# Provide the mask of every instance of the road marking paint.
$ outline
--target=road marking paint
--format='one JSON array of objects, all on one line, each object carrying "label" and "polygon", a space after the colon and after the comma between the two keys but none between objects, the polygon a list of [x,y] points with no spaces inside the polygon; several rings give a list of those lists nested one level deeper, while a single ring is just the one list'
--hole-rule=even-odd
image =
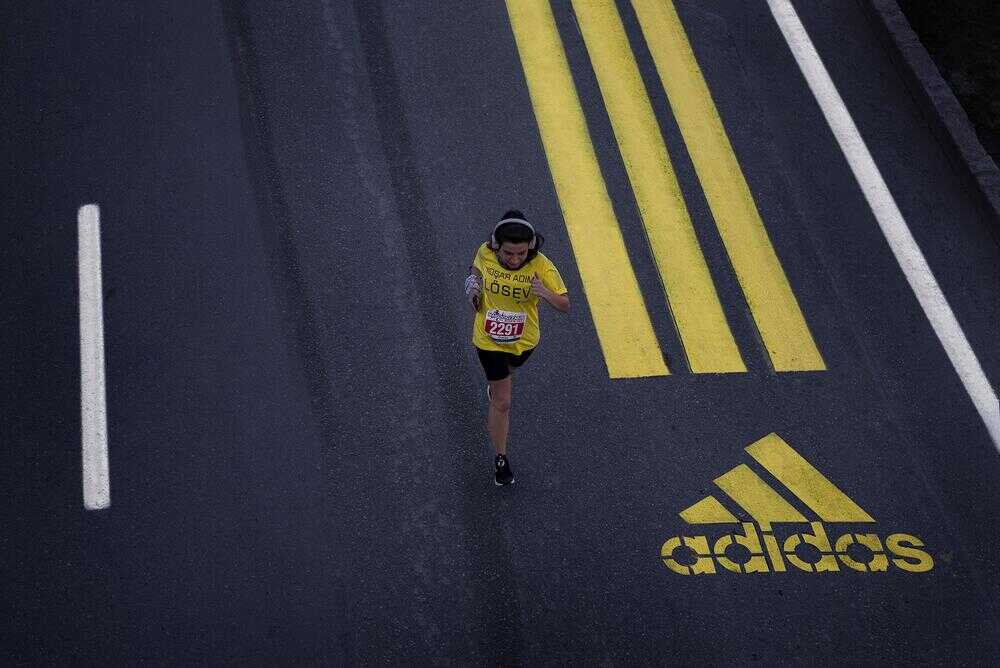
[{"label": "road marking paint", "polygon": [[690,524],[738,523],[738,519],[721,504],[715,497],[710,495],[686,509],[680,512],[680,517]]},{"label": "road marking paint", "polygon": [[786,0],[768,0],[770,9],[859,184],[894,255],[987,429],[996,448],[1000,451],[1000,403],[965,335],[940,288],[842,99],[791,3]]},{"label": "road marking paint", "polygon": [[769,472],[824,521],[831,522],[875,522],[873,518],[803,458],[776,434],[772,433],[747,447],[746,451]]},{"label": "road marking paint", "polygon": [[776,371],[799,371],[822,370],[826,368],[770,240],[673,3],[669,0],[631,0],[639,22],[727,252],[765,347]]},{"label": "road marking paint", "polygon": [[110,496],[104,355],[103,300],[100,237],[100,214],[98,204],[88,204],[79,208],[78,217],[79,316],[80,322],[82,474],[84,507],[91,511],[109,508]]},{"label": "road marking paint", "polygon": [[691,372],[745,372],[746,368],[726,320],[714,285],[688,213],[686,205],[637,65],[614,2],[609,0],[573,0],[573,5],[632,187],[644,227],[689,364]]},{"label": "road marking paint", "polygon": [[669,373],[650,321],[594,151],[575,87],[548,0],[507,0],[507,8],[544,148],[610,377],[615,378],[665,375]]},{"label": "road marking paint", "polygon": [[[839,572],[842,565],[853,571],[868,573],[888,571],[890,564],[908,573],[923,573],[934,569],[934,559],[917,536],[904,533],[889,534],[883,542],[878,534],[848,532],[831,541],[823,522],[809,521],[809,532],[796,527],[790,535],[781,536],[771,528],[771,523],[805,523],[806,519],[743,463],[714,481],[759,524],[740,522],[712,496],[708,496],[678,513],[687,524],[737,524],[743,533],[726,533],[711,540],[708,536],[684,534],[665,539],[660,548],[660,560],[669,570],[681,575],[711,575],[717,573],[716,565],[732,573]],[[776,434],[772,433],[747,447],[747,451],[769,470],[777,471],[790,491],[814,511],[835,517],[837,522],[875,522],[869,516]],[[735,545],[743,549],[729,550]],[[851,550],[856,545],[862,549]]]},{"label": "road marking paint", "polygon": [[769,531],[771,522],[807,522],[806,518],[783,498],[745,464],[741,464],[712,481],[725,493],[750,514],[763,530]]}]

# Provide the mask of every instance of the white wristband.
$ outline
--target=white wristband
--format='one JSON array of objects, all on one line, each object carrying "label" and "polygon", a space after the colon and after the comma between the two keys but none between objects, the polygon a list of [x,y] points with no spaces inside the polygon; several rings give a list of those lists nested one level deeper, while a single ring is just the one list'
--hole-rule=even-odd
[{"label": "white wristband", "polygon": [[470,295],[474,292],[481,292],[481,288],[480,284],[479,279],[476,275],[470,274],[465,280],[465,291],[466,295]]}]

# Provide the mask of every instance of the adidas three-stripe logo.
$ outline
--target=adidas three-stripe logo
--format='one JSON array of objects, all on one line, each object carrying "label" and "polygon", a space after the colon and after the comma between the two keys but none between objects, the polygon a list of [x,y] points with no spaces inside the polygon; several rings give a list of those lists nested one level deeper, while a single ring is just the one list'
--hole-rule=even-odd
[{"label": "adidas three-stripe logo", "polygon": [[[740,524],[742,533],[721,535],[711,546],[707,536],[684,534],[667,539],[661,547],[660,559],[669,570],[682,575],[716,574],[717,566],[734,573],[788,572],[788,563],[796,570],[807,572],[836,572],[843,567],[860,572],[885,572],[892,565],[906,572],[925,572],[933,569],[934,561],[919,538],[898,532],[887,536],[884,543],[876,533],[848,531],[831,543],[823,523],[867,524],[876,522],[871,516],[775,433],[771,433],[745,449],[754,460],[821,521],[811,521],[749,466],[742,463],[713,480],[714,484],[754,521],[741,521],[715,496],[709,495],[680,512],[680,517],[690,525]],[[809,524],[810,532],[794,533],[780,540],[773,531],[773,524]]]}]

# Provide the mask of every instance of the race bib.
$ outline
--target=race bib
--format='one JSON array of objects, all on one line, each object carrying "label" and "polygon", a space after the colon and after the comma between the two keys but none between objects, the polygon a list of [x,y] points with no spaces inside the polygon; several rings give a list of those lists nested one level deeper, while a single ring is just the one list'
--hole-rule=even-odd
[{"label": "race bib", "polygon": [[496,309],[492,309],[486,312],[485,321],[485,332],[494,342],[502,344],[512,343],[522,338],[526,317],[526,312],[513,312]]}]

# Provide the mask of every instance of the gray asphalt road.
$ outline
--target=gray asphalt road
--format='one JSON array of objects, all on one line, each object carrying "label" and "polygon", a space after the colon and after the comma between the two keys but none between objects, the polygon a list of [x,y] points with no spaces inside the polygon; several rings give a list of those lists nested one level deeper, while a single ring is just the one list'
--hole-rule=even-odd
[{"label": "gray asphalt road", "polygon": [[[552,6],[604,177],[670,376],[610,379],[549,169],[504,3],[318,1],[284,6],[228,0],[219,4],[47,5],[4,9],[4,163],[2,440],[6,448],[2,545],[5,663],[726,663],[987,663],[1000,657],[996,536],[1000,457],[910,288],[763,0],[743,3],[675,3],[778,256],[827,366],[824,372],[777,373],[771,368],[631,6],[618,6],[730,326],[749,370],[741,375],[689,372],[587,52],[568,1]],[[994,225],[932,134],[855,1],[800,2],[796,6],[993,387],[1000,381],[1000,255]],[[672,537],[739,535],[745,527],[688,524],[678,513],[713,493],[743,522],[752,518],[711,483],[738,464],[756,465],[743,448],[774,432],[874,519],[874,524],[824,522],[829,537],[875,534],[888,555],[886,572],[859,572],[829,553],[837,572],[730,573],[712,556],[714,575],[684,576],[666,567],[660,547]],[[497,216],[510,207],[522,208],[541,229],[574,303],[569,316],[543,312],[543,344],[515,380],[511,455],[518,484],[498,490],[492,484],[482,373],[469,341],[470,316],[460,289],[466,268]],[[101,204],[112,506],[88,513],[81,504],[76,211],[88,201]],[[916,536],[934,565],[923,573],[904,569],[921,561],[887,551],[892,534]],[[812,522],[814,506],[767,477],[772,487]],[[779,542],[817,529],[792,522],[772,529]]]}]

